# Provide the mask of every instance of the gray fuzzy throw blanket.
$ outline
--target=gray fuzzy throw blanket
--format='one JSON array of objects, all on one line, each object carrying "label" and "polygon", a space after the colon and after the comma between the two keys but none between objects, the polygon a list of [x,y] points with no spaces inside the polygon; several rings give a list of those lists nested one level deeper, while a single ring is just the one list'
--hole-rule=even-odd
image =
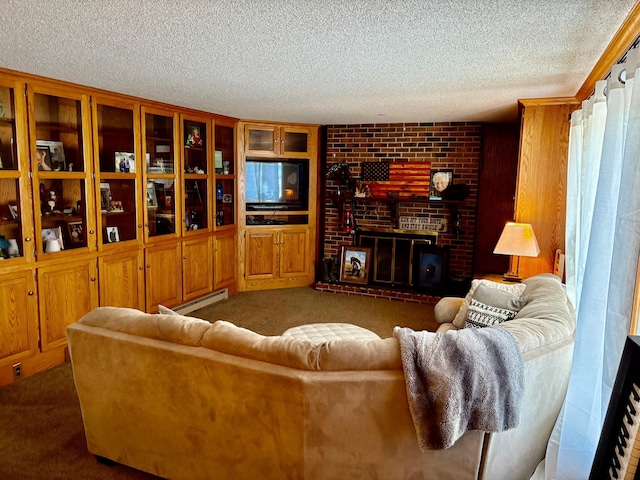
[{"label": "gray fuzzy throw blanket", "polygon": [[409,404],[421,450],[448,449],[468,430],[495,432],[507,430],[516,427],[519,423],[524,385],[524,364],[517,341],[506,329],[499,327],[473,328],[437,333],[395,327],[394,335],[399,341]]}]

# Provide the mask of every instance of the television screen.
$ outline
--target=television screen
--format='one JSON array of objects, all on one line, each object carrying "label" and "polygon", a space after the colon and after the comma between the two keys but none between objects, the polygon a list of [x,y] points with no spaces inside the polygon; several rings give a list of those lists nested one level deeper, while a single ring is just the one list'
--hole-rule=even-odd
[{"label": "television screen", "polygon": [[282,208],[298,208],[307,209],[307,194],[308,174],[305,161],[297,161],[289,160],[285,161],[253,160],[247,159],[246,164],[246,199],[247,207],[255,209]]}]

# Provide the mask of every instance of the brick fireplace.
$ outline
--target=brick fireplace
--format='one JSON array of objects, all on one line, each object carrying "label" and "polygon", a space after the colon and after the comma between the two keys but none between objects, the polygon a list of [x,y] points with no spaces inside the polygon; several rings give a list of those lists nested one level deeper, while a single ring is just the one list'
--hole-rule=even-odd
[{"label": "brick fireplace", "polygon": [[[405,216],[429,218],[432,222],[444,224],[444,231],[438,231],[435,246],[446,250],[447,280],[467,280],[472,276],[478,183],[482,134],[482,124],[475,122],[446,122],[438,123],[371,124],[361,125],[335,125],[326,127],[326,164],[321,176],[325,189],[325,200],[321,220],[320,236],[321,258],[339,262],[342,246],[358,245],[358,229],[371,230],[398,229],[398,218]],[[466,184],[470,193],[462,202],[453,204],[442,201],[403,201],[398,203],[385,201],[341,201],[336,196],[340,188],[345,189],[338,181],[326,178],[324,174],[334,163],[348,162],[352,178],[361,179],[362,162],[430,162],[432,170],[453,169],[454,184]],[[407,300],[407,288],[395,281],[385,286],[382,282],[374,282],[369,288],[345,286],[334,288],[358,291],[365,295],[367,290],[383,291],[385,297],[397,290],[399,299]],[[341,230],[341,216],[345,211],[349,211],[357,228],[354,232],[348,233]],[[428,297],[433,294],[433,288],[421,292],[418,288],[416,295]],[[423,301],[425,298],[412,299],[408,301]],[[321,282],[319,288],[329,288]],[[446,288],[438,291],[446,294]],[[317,271],[322,272],[322,265]]]}]

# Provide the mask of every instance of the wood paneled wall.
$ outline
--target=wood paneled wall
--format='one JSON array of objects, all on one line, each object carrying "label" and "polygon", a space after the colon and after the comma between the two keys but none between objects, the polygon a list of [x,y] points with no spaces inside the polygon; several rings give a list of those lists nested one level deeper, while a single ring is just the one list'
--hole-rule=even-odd
[{"label": "wood paneled wall", "polygon": [[565,227],[568,142],[570,126],[570,113],[580,106],[577,102],[569,104],[538,104],[522,102],[523,106],[516,200],[516,222],[532,223],[541,251],[537,258],[520,257],[520,276],[525,278],[541,273],[552,273],[556,248],[565,251]]},{"label": "wood paneled wall", "polygon": [[479,174],[477,225],[474,253],[474,265],[475,273],[498,273],[503,274],[509,270],[509,256],[492,254],[506,222],[514,220],[514,206],[518,158],[519,136],[519,124],[515,123],[507,124],[483,124],[482,141],[482,151]]}]

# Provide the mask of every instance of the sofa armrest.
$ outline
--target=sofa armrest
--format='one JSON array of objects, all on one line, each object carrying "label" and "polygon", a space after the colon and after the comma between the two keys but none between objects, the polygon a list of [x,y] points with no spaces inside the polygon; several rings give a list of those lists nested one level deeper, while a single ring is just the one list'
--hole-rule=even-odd
[{"label": "sofa armrest", "polygon": [[437,322],[441,324],[444,323],[451,323],[454,319],[465,299],[457,297],[443,297],[438,301],[434,307],[434,317]]}]

